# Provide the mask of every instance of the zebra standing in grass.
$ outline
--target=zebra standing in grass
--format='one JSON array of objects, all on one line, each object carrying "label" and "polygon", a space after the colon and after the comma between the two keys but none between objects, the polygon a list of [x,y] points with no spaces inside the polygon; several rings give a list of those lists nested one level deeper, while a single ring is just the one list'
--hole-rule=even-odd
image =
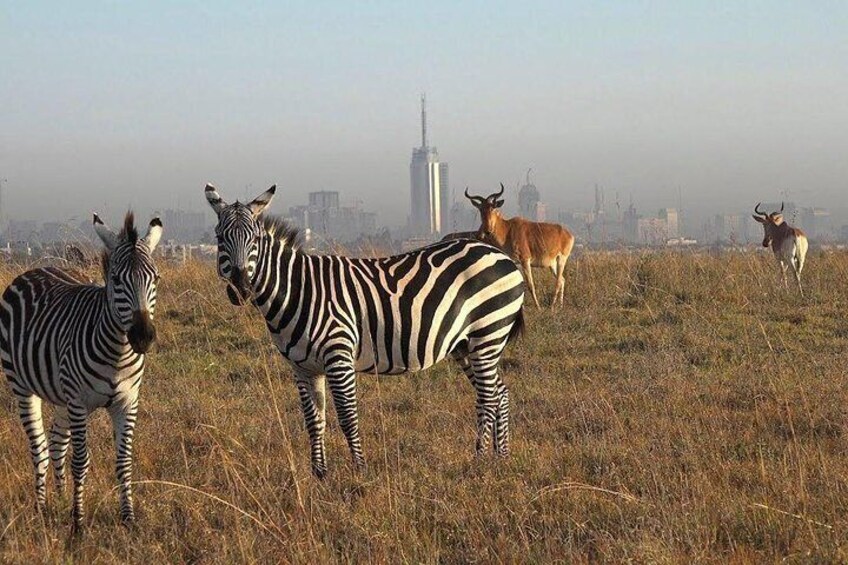
[{"label": "zebra standing in grass", "polygon": [[457,360],[476,391],[477,433],[476,450],[482,453],[492,436],[495,452],[508,454],[509,424],[509,393],[498,372],[498,365],[505,345],[523,326],[524,279],[511,258],[485,243],[463,240],[441,242],[419,250],[389,258],[369,259],[309,255],[297,249],[295,232],[278,220],[260,217],[275,193],[274,186],[248,204],[223,202],[214,186],[206,185],[205,196],[217,215],[218,272],[228,283],[227,294],[233,304],[239,305],[250,299],[264,316],[277,348],[292,365],[310,439],[312,470],[320,479],[326,472],[324,437],[326,422],[325,382],[329,387],[340,423],[356,466],[364,466],[357,411],[356,372],[395,374],[425,369],[450,355]]},{"label": "zebra standing in grass", "polygon": [[[94,229],[107,248],[103,260],[105,286],[90,284],[65,271],[54,268],[35,269],[18,276],[4,291],[0,305],[0,361],[13,394],[17,399],[19,415],[28,438],[35,471],[36,504],[42,511],[46,504],[46,477],[49,458],[52,462],[57,489],[63,492],[65,456],[70,442],[72,449],[72,471],[74,482],[73,517],[75,530],[79,531],[83,523],[83,489],[89,467],[89,454],[86,443],[87,416],[96,408],[106,407],[111,417],[117,452],[116,473],[120,488],[121,518],[126,524],[134,520],[131,486],[132,443],[145,356],[156,337],[153,319],[159,275],[151,256],[162,234],[162,224],[157,217],[151,221],[147,235],[140,239],[131,213],[127,213],[122,232],[115,234],[94,214]],[[48,443],[45,435],[41,410],[43,399],[57,405]]]}]

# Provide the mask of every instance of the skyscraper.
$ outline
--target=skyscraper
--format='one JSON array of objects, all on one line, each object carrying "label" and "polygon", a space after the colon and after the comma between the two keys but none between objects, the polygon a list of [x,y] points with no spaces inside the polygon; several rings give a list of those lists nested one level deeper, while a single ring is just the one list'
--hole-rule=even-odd
[{"label": "skyscraper", "polygon": [[519,215],[533,221],[539,221],[538,214],[538,206],[540,203],[540,197],[538,189],[530,180],[530,175],[531,169],[527,169],[526,182],[519,190]]},{"label": "skyscraper", "polygon": [[425,98],[421,96],[421,128],[422,142],[421,147],[414,148],[410,165],[410,186],[411,192],[409,225],[412,235],[425,237],[436,235],[450,228],[450,213],[448,171],[448,163],[440,163],[437,148],[428,146],[427,133],[426,108]]}]

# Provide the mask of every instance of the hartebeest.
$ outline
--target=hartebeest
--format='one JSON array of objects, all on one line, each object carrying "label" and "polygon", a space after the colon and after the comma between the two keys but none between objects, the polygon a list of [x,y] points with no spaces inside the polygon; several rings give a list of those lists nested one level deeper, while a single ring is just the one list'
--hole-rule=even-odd
[{"label": "hartebeest", "polygon": [[499,209],[505,203],[502,198],[504,187],[501,182],[501,190],[485,198],[471,195],[465,189],[465,195],[481,213],[481,226],[478,233],[479,239],[493,242],[520,264],[535,304],[539,306],[532,273],[532,267],[546,267],[551,269],[556,279],[556,286],[552,302],[552,307],[556,305],[558,299],[561,306],[564,302],[564,274],[566,263],[574,245],[574,238],[568,230],[558,224],[535,222],[519,217],[505,219]]},{"label": "hartebeest", "polygon": [[780,211],[768,214],[759,210],[760,203],[758,203],[754,210],[753,218],[763,225],[764,231],[763,247],[771,247],[775,256],[781,266],[781,274],[784,285],[788,289],[787,275],[787,268],[791,266],[801,295],[803,296],[803,290],[801,284],[801,273],[804,267],[805,257],[808,247],[808,239],[802,230],[793,227],[786,223],[783,216],[784,205],[782,202]]}]

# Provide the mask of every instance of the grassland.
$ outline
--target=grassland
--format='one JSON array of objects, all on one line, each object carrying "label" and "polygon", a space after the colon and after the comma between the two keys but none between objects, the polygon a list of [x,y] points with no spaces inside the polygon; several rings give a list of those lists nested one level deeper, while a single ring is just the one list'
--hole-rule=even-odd
[{"label": "grassland", "polygon": [[[545,562],[630,561],[677,562],[848,561],[848,437],[846,433],[848,342],[848,254],[812,252],[808,257],[807,300],[778,287],[774,260],[765,254],[587,254],[569,266],[565,309],[554,312],[528,309],[528,334],[508,350],[503,370],[513,396],[512,453],[510,459],[474,458],[473,392],[450,362],[417,376],[360,378],[360,409],[368,470],[355,474],[333,414],[329,419],[329,477],[321,483],[309,475],[308,444],[290,371],[273,349],[256,312],[229,306],[209,264],[165,267],[158,317],[160,341],[145,376],[136,442],[137,527],[129,532],[119,525],[112,469],[113,449],[106,414],[92,417],[93,470],[88,483],[89,527],[85,538],[69,546],[69,501],[50,492],[47,520],[34,513],[31,467],[23,433],[6,386],[0,387],[0,562],[188,562],[255,561],[288,562]],[[546,273],[541,278],[550,298],[551,279]],[[3,287],[13,273],[9,267],[2,275]]]}]

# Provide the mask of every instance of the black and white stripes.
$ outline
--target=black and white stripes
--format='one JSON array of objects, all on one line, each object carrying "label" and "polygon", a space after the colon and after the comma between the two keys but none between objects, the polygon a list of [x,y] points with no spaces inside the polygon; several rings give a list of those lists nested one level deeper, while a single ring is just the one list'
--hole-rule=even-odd
[{"label": "black and white stripes", "polygon": [[329,387],[341,425],[356,465],[364,465],[357,413],[356,372],[394,374],[424,369],[451,355],[458,361],[477,394],[477,451],[481,453],[492,438],[497,453],[507,454],[509,435],[509,393],[497,370],[505,344],[521,328],[525,281],[511,259],[488,244],[466,240],[445,241],[396,257],[372,259],[309,255],[297,249],[295,233],[279,221],[259,217],[273,198],[274,186],[249,204],[226,204],[211,185],[206,186],[206,197],[218,216],[218,274],[228,282],[228,296],[235,305],[250,299],[264,316],[277,348],[293,367],[311,445],[313,471],[318,477],[325,474],[324,432],[326,427],[325,384]]},{"label": "black and white stripes", "polygon": [[[105,286],[93,285],[57,268],[34,269],[19,276],[4,291],[0,305],[0,361],[13,394],[17,399],[19,414],[28,438],[35,471],[36,500],[38,508],[45,506],[48,459],[52,462],[57,489],[64,490],[65,457],[69,444],[73,448],[71,465],[74,482],[73,516],[75,528],[81,528],[84,519],[83,492],[89,465],[89,455],[86,443],[87,417],[96,408],[105,407],[111,416],[117,451],[115,471],[120,488],[121,518],[128,523],[134,519],[131,485],[133,435],[136,422],[139,389],[144,369],[145,355],[156,337],[153,317],[159,276],[151,256],[161,236],[162,225],[158,218],[151,220],[147,236],[139,238],[131,214],[127,214],[122,232],[115,234],[95,214],[94,227],[107,249],[103,262]],[[43,425],[41,407],[43,399],[57,406],[48,440]]]}]

